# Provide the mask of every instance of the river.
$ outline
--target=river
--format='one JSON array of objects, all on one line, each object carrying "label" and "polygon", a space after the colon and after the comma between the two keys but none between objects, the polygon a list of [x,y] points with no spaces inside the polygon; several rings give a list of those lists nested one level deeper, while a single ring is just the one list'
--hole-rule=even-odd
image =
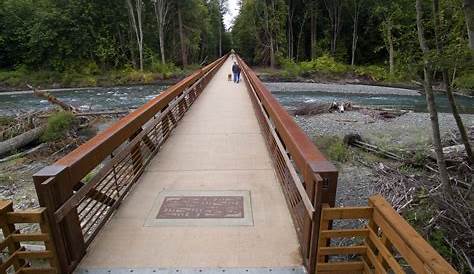
[{"label": "river", "polygon": [[[306,103],[330,102],[335,101],[350,101],[355,104],[360,105],[412,110],[416,112],[426,112],[426,105],[424,97],[412,91],[410,95],[404,93],[394,94],[390,88],[376,87],[361,87],[365,89],[375,89],[368,92],[361,91],[360,87],[356,88],[346,85],[326,85],[322,88],[317,86],[312,90],[298,90],[299,87],[297,83],[283,90],[273,83],[267,84],[272,92],[282,105],[291,109]],[[75,106],[84,111],[114,110],[136,108],[162,92],[167,87],[162,85],[149,85],[145,86],[116,87],[106,88],[93,88],[71,89],[59,91],[52,91],[53,95],[67,103]],[[24,92],[0,94],[0,115],[9,115],[52,107],[47,101]],[[474,97],[458,97],[457,100],[461,113],[474,114]],[[437,95],[436,100],[440,112],[449,112],[448,99],[443,95]]]}]

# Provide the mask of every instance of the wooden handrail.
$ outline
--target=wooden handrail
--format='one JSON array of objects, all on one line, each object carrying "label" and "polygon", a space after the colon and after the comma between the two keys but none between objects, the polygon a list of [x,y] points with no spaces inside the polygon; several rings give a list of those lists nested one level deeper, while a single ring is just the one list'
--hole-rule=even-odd
[{"label": "wooden handrail", "polygon": [[369,198],[369,206],[374,208],[372,219],[377,226],[382,230],[384,234],[401,255],[407,260],[417,273],[429,272],[436,273],[457,273],[452,267],[420,234],[401,217],[381,195],[376,195]]},{"label": "wooden handrail", "polygon": [[[390,270],[394,273],[406,273],[406,269],[400,265],[396,252],[407,262],[414,273],[457,273],[455,269],[408,224],[391,206],[381,195],[376,195],[369,198],[368,207],[331,208],[327,206],[322,210],[321,219],[321,225],[331,220],[360,219],[368,220],[368,225],[363,228],[341,229],[331,229],[320,227],[320,246],[318,250],[319,262],[316,268],[316,273],[335,273],[342,266],[338,263],[326,262],[325,256],[349,254],[357,254],[363,256],[358,264],[345,264],[345,270],[355,273],[372,273],[373,269],[377,273],[386,273]],[[330,238],[352,238],[361,237],[365,240],[362,246],[358,241],[355,246],[334,247],[328,246]]]}]

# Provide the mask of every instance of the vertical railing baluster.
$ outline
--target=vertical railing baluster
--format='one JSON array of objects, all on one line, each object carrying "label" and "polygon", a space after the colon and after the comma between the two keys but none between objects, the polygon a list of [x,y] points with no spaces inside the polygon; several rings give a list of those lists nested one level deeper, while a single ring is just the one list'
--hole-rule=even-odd
[{"label": "vertical railing baluster", "polygon": [[[132,162],[132,169],[135,176],[141,173],[141,172],[143,165],[143,158],[141,150],[141,140],[131,148],[131,153],[130,151]],[[132,135],[129,139],[129,143],[130,142],[138,135],[141,130],[140,128],[139,130]]]},{"label": "vertical railing baluster", "polygon": [[118,180],[116,172],[116,167],[114,162],[113,164],[114,154],[115,153],[111,153],[112,169],[114,185],[115,185],[118,197],[119,195],[120,197],[120,190],[118,182]]}]

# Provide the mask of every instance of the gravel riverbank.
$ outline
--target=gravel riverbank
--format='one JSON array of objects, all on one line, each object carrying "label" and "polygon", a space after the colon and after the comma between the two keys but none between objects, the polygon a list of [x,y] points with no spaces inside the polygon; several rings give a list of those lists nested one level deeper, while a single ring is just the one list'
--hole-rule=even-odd
[{"label": "gravel riverbank", "polygon": [[[410,148],[414,148],[431,143],[431,127],[429,113],[408,113],[392,119],[384,120],[373,118],[372,116],[356,111],[342,113],[328,113],[312,116],[301,116],[295,117],[296,121],[311,138],[316,138],[319,136],[338,136],[342,138],[347,134],[356,133],[374,143],[386,146]],[[440,113],[439,118],[441,133],[443,136],[451,131],[458,130],[452,114],[446,113]],[[465,114],[461,115],[466,127],[474,126],[474,114]]]},{"label": "gravel riverbank", "polygon": [[385,87],[379,86],[360,85],[352,84],[327,84],[317,83],[295,82],[265,82],[266,87],[272,91],[276,92],[287,91],[289,92],[294,91],[315,91],[335,93],[365,94],[392,95],[398,95],[417,96],[421,94],[416,90],[400,88]]},{"label": "gravel riverbank", "polygon": [[[346,134],[357,133],[370,142],[388,148],[420,149],[428,147],[431,143],[431,127],[429,113],[408,113],[396,118],[387,120],[374,119],[373,117],[357,111],[351,111],[343,113],[329,113],[312,116],[303,116],[295,117],[295,119],[302,129],[314,140],[322,136],[336,136],[343,138]],[[374,188],[377,180],[376,175],[372,169],[367,167],[356,161],[350,161],[345,163],[336,163],[339,173],[336,201],[337,206],[363,206],[367,205],[367,198],[374,194]],[[440,128],[442,136],[446,136],[450,131],[457,132],[457,127],[452,114],[446,113],[439,113]],[[462,115],[462,117],[466,127],[474,127],[474,115],[470,114]]]}]

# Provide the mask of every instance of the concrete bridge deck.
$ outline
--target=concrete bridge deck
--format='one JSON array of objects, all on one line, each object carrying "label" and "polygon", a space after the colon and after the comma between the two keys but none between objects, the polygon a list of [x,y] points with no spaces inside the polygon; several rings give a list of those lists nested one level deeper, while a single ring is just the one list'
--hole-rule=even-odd
[{"label": "concrete bridge deck", "polygon": [[[302,269],[302,260],[294,226],[255,115],[249,95],[243,82],[236,84],[226,79],[231,70],[232,62],[229,58],[184,117],[161,150],[148,166],[142,177],[111,219],[100,232],[89,248],[85,257],[79,265],[77,272],[106,271],[111,269],[170,268],[252,268],[273,267],[278,274],[278,269]],[[200,206],[206,207],[209,203],[226,204],[227,211],[218,210],[210,215],[201,215],[188,206],[186,214],[171,201],[169,209],[163,208],[164,202],[177,197],[199,198],[204,197],[218,197],[212,202],[201,201]],[[179,214],[184,214],[189,217],[182,219]],[[200,218],[188,218],[198,214]]]}]

